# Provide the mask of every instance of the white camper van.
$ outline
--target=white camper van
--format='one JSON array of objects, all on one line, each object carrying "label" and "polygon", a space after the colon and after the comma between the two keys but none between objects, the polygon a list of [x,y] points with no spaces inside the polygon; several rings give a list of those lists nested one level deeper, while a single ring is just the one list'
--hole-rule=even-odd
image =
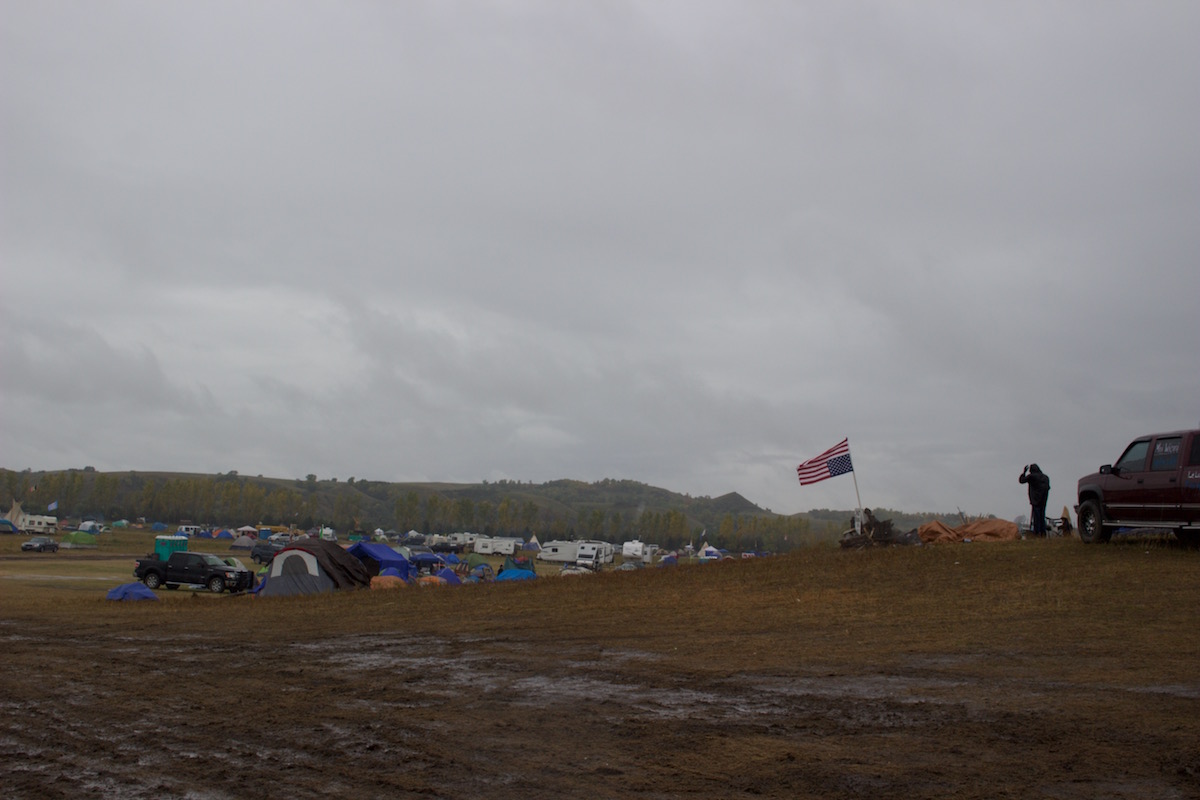
[{"label": "white camper van", "polygon": [[553,562],[570,563],[575,563],[579,556],[580,541],[570,541],[554,540],[542,544],[541,548],[536,557],[540,560]]}]

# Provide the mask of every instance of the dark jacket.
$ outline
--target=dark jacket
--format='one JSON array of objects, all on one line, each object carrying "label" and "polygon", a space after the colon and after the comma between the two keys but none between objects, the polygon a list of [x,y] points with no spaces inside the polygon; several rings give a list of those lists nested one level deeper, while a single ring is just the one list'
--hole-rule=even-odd
[{"label": "dark jacket", "polygon": [[1027,474],[1023,471],[1019,478],[1019,483],[1028,484],[1028,494],[1031,505],[1035,506],[1044,507],[1047,501],[1050,487],[1049,477],[1043,473],[1037,464],[1031,464]]}]

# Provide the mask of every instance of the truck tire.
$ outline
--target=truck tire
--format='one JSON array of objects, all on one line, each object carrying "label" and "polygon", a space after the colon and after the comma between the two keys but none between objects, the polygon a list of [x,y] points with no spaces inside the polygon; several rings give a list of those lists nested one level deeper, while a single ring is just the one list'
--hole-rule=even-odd
[{"label": "truck tire", "polygon": [[210,578],[207,584],[209,591],[213,593],[222,593],[225,589],[225,583],[224,578],[218,575]]},{"label": "truck tire", "polygon": [[146,574],[143,580],[146,587],[152,590],[154,590],[160,587],[162,583],[161,577],[157,573],[151,572]]},{"label": "truck tire", "polygon": [[1102,509],[1097,501],[1089,499],[1080,505],[1078,515],[1078,525],[1080,538],[1085,544],[1109,542],[1112,533],[1104,527]]}]

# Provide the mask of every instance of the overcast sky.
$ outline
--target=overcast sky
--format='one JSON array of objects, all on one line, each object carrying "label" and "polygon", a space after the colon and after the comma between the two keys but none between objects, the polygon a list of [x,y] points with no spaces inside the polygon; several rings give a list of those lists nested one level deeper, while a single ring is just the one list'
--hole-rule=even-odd
[{"label": "overcast sky", "polygon": [[851,475],[801,488],[795,465],[848,437],[864,506],[1016,516],[1029,510],[1017,473],[1034,460],[1051,476],[1050,511],[1073,502],[1074,483],[1142,433],[1200,426],[1200,2],[1106,2],[532,2],[65,2],[0,0],[0,467],[164,470],[409,481],[631,479],[697,496],[736,492],[779,513],[856,505]]}]

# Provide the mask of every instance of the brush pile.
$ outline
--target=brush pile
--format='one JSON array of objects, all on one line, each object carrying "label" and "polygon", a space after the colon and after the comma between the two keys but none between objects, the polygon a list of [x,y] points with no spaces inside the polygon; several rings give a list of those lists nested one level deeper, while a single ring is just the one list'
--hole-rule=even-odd
[{"label": "brush pile", "polygon": [[906,532],[895,531],[891,520],[877,520],[869,508],[863,510],[863,519],[860,532],[855,529],[855,520],[851,518],[849,529],[845,531],[840,540],[840,546],[844,549],[863,549],[871,547],[905,546],[922,545],[922,540],[916,529]]}]

